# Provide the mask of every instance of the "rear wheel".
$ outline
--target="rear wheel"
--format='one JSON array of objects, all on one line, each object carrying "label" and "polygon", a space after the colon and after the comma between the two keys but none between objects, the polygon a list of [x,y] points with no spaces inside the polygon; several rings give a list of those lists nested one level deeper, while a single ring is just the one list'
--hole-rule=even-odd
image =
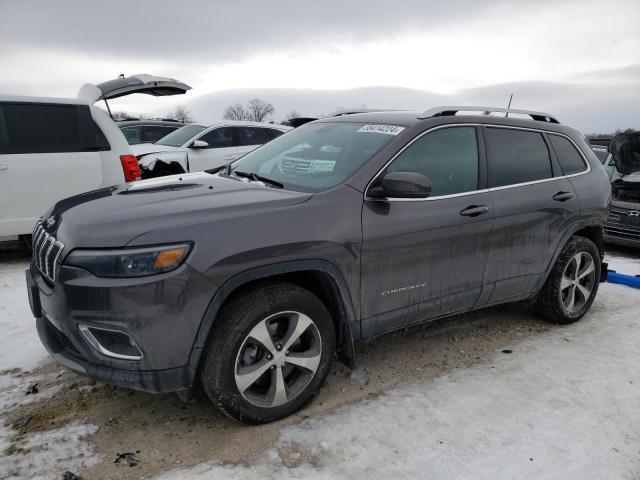
[{"label": "rear wheel", "polygon": [[335,346],[335,336],[332,319],[324,304],[313,293],[291,284],[270,284],[251,290],[235,298],[221,310],[220,318],[221,322],[211,336],[201,374],[201,383],[208,397],[230,416],[238,420],[249,423],[266,423],[292,414],[303,406],[316,395],[330,368]]},{"label": "rear wheel", "polygon": [[601,267],[601,262],[599,253],[593,242],[586,238],[577,236],[571,238],[558,258],[538,298],[536,306],[539,313],[546,319],[555,323],[566,324],[574,322],[583,317],[591,306],[598,290]]}]

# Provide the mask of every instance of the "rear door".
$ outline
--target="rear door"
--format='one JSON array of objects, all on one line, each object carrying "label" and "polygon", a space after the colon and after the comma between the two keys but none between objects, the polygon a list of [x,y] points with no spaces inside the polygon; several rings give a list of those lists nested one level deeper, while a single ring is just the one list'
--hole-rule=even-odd
[{"label": "rear door", "polygon": [[558,166],[545,134],[540,131],[493,126],[483,127],[491,192],[495,215],[495,223],[491,238],[491,248],[486,269],[485,282],[492,291],[488,302],[498,302],[528,295],[536,290],[553,255],[568,228],[579,216],[578,200],[572,184],[563,174]]},{"label": "rear door", "polygon": [[238,158],[250,152],[261,145],[271,140],[270,136],[265,128],[245,126],[247,127],[235,127],[236,131],[236,142]]},{"label": "rear door", "polygon": [[432,195],[425,199],[405,199],[365,200],[362,216],[363,238],[361,265],[362,333],[365,338],[426,319],[472,308],[480,296],[487,257],[489,252],[493,215],[490,195],[486,188],[486,169],[479,141],[479,127],[460,125],[436,129],[417,138],[391,162],[385,171],[406,171],[420,173],[429,177],[432,185]]},{"label": "rear door", "polygon": [[0,104],[0,235],[10,235],[30,233],[38,216],[60,199],[100,187],[103,179],[98,134],[88,106],[41,103],[5,102]]},{"label": "rear door", "polygon": [[234,145],[234,127],[220,127],[209,131],[200,136],[197,140],[206,142],[207,146],[203,148],[195,148],[191,146],[187,148],[188,153],[189,171],[194,172],[218,167],[230,162],[238,158],[238,150]]}]

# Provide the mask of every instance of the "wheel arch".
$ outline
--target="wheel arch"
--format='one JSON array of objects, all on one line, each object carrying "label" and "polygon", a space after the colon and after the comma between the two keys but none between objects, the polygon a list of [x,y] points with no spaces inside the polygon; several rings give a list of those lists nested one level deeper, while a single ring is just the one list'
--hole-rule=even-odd
[{"label": "wheel arch", "polygon": [[567,229],[562,239],[559,243],[547,267],[537,290],[540,290],[547,280],[552,270],[555,263],[570,239],[575,236],[581,236],[589,239],[595,244],[600,254],[601,260],[604,256],[603,227],[601,224],[590,222],[578,222]]},{"label": "wheel arch", "polygon": [[202,320],[190,357],[189,366],[194,379],[209,337],[214,330],[221,309],[226,302],[243,291],[261,283],[273,281],[293,283],[312,292],[322,300],[330,311],[336,331],[336,349],[339,359],[352,368],[355,368],[355,354],[354,343],[359,337],[359,330],[353,333],[352,328],[356,321],[350,293],[343,276],[336,266],[326,260],[307,260],[281,263],[254,268],[233,276],[220,287],[213,297]]}]

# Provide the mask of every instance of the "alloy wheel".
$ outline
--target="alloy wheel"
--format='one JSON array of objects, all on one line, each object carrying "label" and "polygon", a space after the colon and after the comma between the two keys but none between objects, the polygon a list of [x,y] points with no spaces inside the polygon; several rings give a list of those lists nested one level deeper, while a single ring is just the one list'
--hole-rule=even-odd
[{"label": "alloy wheel", "polygon": [[269,316],[256,324],[244,339],[238,352],[234,368],[235,381],[239,392],[248,402],[261,407],[277,407],[285,404],[296,398],[312,380],[320,363],[322,352],[321,338],[317,327],[311,318],[302,313],[294,311],[284,311]]},{"label": "alloy wheel", "polygon": [[578,252],[569,261],[563,273],[560,286],[560,298],[565,310],[569,313],[575,313],[581,310],[588,300],[593,290],[595,283],[595,263],[593,258],[588,252]]}]

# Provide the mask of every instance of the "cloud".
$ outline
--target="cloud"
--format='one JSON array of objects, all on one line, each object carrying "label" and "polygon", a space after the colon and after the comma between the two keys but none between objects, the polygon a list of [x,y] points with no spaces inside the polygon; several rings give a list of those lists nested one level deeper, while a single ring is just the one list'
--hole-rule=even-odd
[{"label": "cloud", "polygon": [[[163,0],[144,2],[117,0],[100,3],[84,0],[37,1],[23,0],[19,2],[5,2],[0,8],[0,44],[9,49],[16,48],[52,49],[73,52],[92,52],[106,56],[171,61],[195,61],[208,64],[221,63],[269,52],[294,49],[302,45],[331,50],[335,45],[369,42],[411,33],[438,32],[479,19],[490,20],[496,27],[505,21],[505,13],[511,11],[513,3],[505,0],[488,0],[479,4],[477,0],[458,0],[454,2],[443,2],[439,0],[407,0],[399,2],[384,0],[324,0],[320,2],[293,0],[220,2],[205,0],[179,2]],[[520,16],[528,17],[533,9],[548,4],[550,0],[533,2],[517,2]]]}]

